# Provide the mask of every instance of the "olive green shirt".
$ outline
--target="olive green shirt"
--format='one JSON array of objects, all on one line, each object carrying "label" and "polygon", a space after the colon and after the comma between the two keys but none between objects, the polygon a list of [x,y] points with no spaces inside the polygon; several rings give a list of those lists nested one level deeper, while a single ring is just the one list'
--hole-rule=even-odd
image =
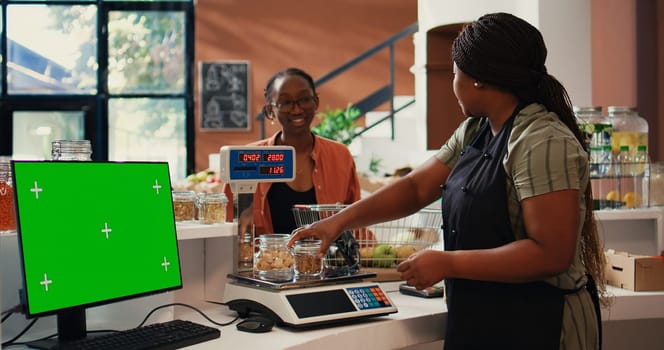
[{"label": "olive green shirt", "polygon": [[[551,192],[569,189],[578,190],[579,216],[575,259],[566,272],[546,279],[547,283],[566,290],[573,290],[584,286],[586,281],[585,270],[581,260],[581,235],[586,211],[585,190],[589,183],[588,155],[570,130],[558,117],[555,113],[548,112],[542,104],[530,104],[521,110],[515,117],[508,143],[508,148],[503,161],[507,181],[506,186],[508,200],[507,204],[513,231],[517,240],[527,238],[520,200]],[[563,328],[561,334],[561,349],[597,349],[597,325],[595,312],[589,294],[582,287],[580,292],[567,295],[563,317]],[[451,168],[455,165],[464,146],[468,144],[487,120],[484,118],[467,118],[457,129],[451,137],[435,155],[439,160]]]}]

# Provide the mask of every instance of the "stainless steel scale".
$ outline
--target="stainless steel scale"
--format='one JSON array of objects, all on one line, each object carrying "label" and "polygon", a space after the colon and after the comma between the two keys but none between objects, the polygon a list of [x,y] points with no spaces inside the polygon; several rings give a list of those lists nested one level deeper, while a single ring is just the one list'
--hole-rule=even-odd
[{"label": "stainless steel scale", "polygon": [[[251,271],[236,271],[228,275],[229,281],[225,284],[223,300],[233,310],[237,311],[242,318],[254,313],[264,314],[274,319],[278,324],[300,328],[347,322],[360,319],[390,314],[398,311],[387,295],[376,282],[365,281],[376,276],[376,273],[364,273],[359,270],[349,270],[344,274],[324,274],[320,277],[295,277],[292,281],[278,282],[260,279]],[[222,181],[230,184],[234,194],[253,197],[258,182],[286,182],[294,180],[295,168],[295,149],[289,146],[223,146],[220,152]]]}]

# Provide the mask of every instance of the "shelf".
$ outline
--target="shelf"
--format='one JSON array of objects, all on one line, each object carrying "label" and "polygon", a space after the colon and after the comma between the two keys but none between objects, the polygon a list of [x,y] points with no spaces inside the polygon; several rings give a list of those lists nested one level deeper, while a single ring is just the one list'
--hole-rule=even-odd
[{"label": "shelf", "polygon": [[232,237],[235,233],[237,229],[237,224],[235,223],[209,224],[191,223],[176,223],[177,237],[178,240],[184,240],[199,239],[219,237]]},{"label": "shelf", "polygon": [[641,220],[648,219],[661,220],[664,216],[664,207],[651,207],[649,208],[625,209],[610,209],[596,210],[594,211],[596,219],[604,221],[607,220]]}]

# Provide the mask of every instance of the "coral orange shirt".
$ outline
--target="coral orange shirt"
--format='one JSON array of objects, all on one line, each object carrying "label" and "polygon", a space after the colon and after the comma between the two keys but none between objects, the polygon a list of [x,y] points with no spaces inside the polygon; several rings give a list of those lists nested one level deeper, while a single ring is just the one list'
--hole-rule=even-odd
[{"label": "coral orange shirt", "polygon": [[[341,143],[318,136],[314,134],[314,143],[311,155],[314,162],[314,167],[312,177],[316,198],[318,204],[334,204],[338,203],[349,204],[359,200],[361,195],[361,190],[353,157],[347,147]],[[273,233],[272,219],[267,195],[272,183],[259,183],[253,198],[254,214],[254,224],[256,228],[256,234]],[[277,132],[272,137],[248,144],[254,146],[274,146],[281,132]],[[229,199],[228,213],[232,213],[233,196],[229,185],[224,185],[224,191]]]}]

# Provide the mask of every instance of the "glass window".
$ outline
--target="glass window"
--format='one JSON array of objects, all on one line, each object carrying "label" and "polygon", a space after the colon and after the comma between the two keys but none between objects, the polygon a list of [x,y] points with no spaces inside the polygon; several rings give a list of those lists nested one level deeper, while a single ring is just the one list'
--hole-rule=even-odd
[{"label": "glass window", "polygon": [[179,94],[183,93],[185,88],[184,41],[184,27],[185,17],[183,12],[170,11],[166,12],[148,11],[110,11],[109,15],[108,32],[109,39],[108,78],[108,93],[115,94],[168,93]]},{"label": "glass window", "polygon": [[194,96],[193,92],[194,20],[195,0],[1,0],[0,29],[0,67],[5,69],[0,72],[0,155],[32,159],[50,159],[50,141],[57,139],[87,139],[92,141],[94,160],[168,160],[174,180],[179,180],[194,171]]},{"label": "glass window", "polygon": [[133,160],[168,161],[172,179],[182,179],[186,177],[185,112],[185,100],[169,98],[110,98],[109,103],[109,160]]},{"label": "glass window", "polygon": [[97,7],[92,5],[66,6],[30,5],[11,5],[7,7],[7,78],[8,94],[95,94],[97,85],[97,48],[96,31]]},{"label": "glass window", "polygon": [[51,159],[51,141],[61,139],[84,139],[84,113],[80,111],[63,112],[61,111],[21,111],[13,113],[13,147],[15,159],[23,159],[42,160]]}]

